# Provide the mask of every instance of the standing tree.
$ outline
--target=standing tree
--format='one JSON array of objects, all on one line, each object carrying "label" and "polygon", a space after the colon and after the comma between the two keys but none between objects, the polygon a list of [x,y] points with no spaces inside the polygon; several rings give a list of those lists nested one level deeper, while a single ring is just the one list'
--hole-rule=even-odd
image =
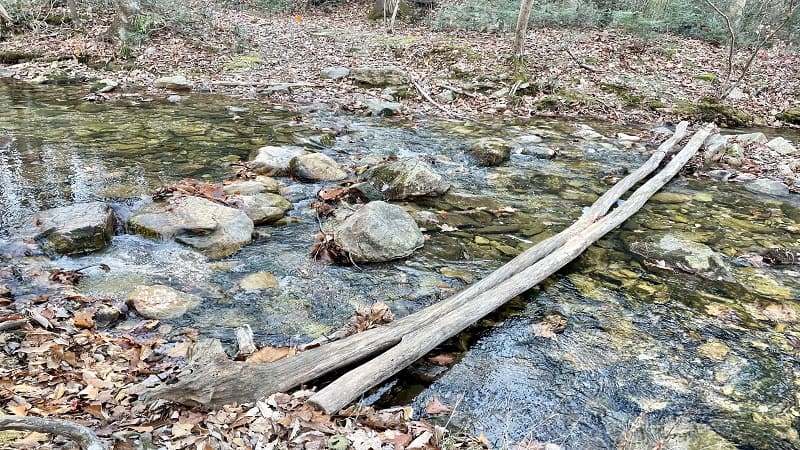
[{"label": "standing tree", "polygon": [[519,13],[517,21],[513,49],[513,57],[518,68],[521,65],[524,57],[524,44],[530,16],[533,4],[533,0],[521,0]]}]

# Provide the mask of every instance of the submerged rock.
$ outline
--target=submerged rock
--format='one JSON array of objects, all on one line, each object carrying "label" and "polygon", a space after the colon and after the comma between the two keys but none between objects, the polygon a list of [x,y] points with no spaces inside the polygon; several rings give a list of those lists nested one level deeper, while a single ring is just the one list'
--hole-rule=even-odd
[{"label": "submerged rock", "polygon": [[431,165],[417,158],[406,158],[385,163],[368,170],[364,175],[374,187],[383,194],[384,199],[391,200],[399,200],[425,196],[438,196],[443,194],[450,188],[450,184],[445,181],[435,170]]},{"label": "submerged rock", "polygon": [[734,281],[733,277],[728,266],[719,254],[715,252],[708,246],[691,240],[686,236],[677,233],[660,235],[655,234],[633,242],[628,242],[628,248],[634,254],[646,260],[650,265],[667,269],[677,269],[694,274],[706,279],[717,281]]},{"label": "submerged rock", "polygon": [[408,256],[424,244],[424,238],[416,223],[412,218],[403,208],[380,201],[375,201],[367,204],[344,220],[334,231],[335,242],[357,262],[380,262]]},{"label": "submerged rock", "polygon": [[308,154],[303,148],[294,146],[266,146],[259,149],[255,158],[250,163],[250,167],[257,173],[268,175],[289,175],[290,162],[293,158]]},{"label": "submerged rock", "polygon": [[141,317],[160,320],[176,318],[181,316],[201,303],[202,299],[196,296],[182,292],[167,286],[159,285],[152,286],[137,286],[127,299]]},{"label": "submerged rock", "polygon": [[779,181],[763,178],[759,178],[745,185],[745,189],[751,192],[759,194],[764,194],[772,196],[778,196],[778,197],[791,195],[790,194],[789,188],[783,183]]},{"label": "submerged rock", "polygon": [[145,236],[159,238],[172,238],[176,241],[190,246],[214,259],[228,257],[250,242],[254,227],[253,221],[242,211],[215,203],[199,197],[182,197],[169,202],[156,202],[136,212],[128,221],[131,231]]},{"label": "submerged rock", "polygon": [[341,166],[341,165],[331,158],[321,153],[310,153],[293,158],[290,162],[290,173],[294,176],[304,181],[338,181],[347,178],[347,173]]},{"label": "submerged rock", "polygon": [[102,202],[93,202],[89,203],[80,203],[69,206],[46,210],[37,214],[35,220],[38,230],[37,239],[45,251],[69,255],[87,253],[103,249],[110,243],[114,230],[114,215],[112,209],[106,204]]},{"label": "submerged rock", "polygon": [[279,289],[279,283],[276,277],[272,273],[266,272],[256,272],[245,276],[239,283],[239,288],[244,291],[254,291],[272,289]]},{"label": "submerged rock", "polygon": [[512,146],[504,140],[499,138],[488,137],[476,140],[469,144],[467,151],[476,161],[479,166],[498,166],[510,159]]}]

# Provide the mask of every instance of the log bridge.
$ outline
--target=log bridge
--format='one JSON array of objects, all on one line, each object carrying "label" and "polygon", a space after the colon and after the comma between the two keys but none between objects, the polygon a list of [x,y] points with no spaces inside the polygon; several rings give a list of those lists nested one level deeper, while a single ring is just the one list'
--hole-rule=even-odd
[{"label": "log bridge", "polygon": [[[671,137],[661,144],[643,165],[618,182],[602,196],[570,227],[530,248],[496,270],[488,276],[449,298],[386,325],[349,336],[274,362],[255,364],[230,360],[218,340],[202,340],[193,345],[187,355],[187,364],[162,384],[146,389],[141,396],[145,400],[163,399],[188,404],[217,407],[225,404],[251,402],[276,392],[283,392],[314,380],[335,370],[357,365],[311,396],[308,402],[330,415],[337,412],[398,372],[516,296],[520,295],[551,275],[579,256],[588,247],[636,213],[648,199],[672,179],[695,154],[716,128],[713,123],[700,127],[678,153],[672,150],[687,134],[688,122],[681,122]],[[622,195],[655,172],[668,155],[674,155],[664,167],[640,186],[621,204],[617,204]]]}]

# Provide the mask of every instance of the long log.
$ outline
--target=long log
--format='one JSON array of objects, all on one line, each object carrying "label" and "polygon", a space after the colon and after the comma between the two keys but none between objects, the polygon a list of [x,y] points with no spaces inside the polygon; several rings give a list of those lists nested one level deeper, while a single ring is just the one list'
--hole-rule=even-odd
[{"label": "long log", "polygon": [[37,417],[4,415],[0,417],[0,430],[14,430],[31,431],[64,436],[72,440],[76,443],[84,450],[108,450],[108,446],[102,441],[98,437],[92,430],[82,425],[64,420]]},{"label": "long log", "polygon": [[422,357],[444,341],[454,336],[513,298],[528,290],[560,269],[576,258],[588,247],[636,213],[647,201],[654,194],[673,178],[692,157],[710,134],[713,126],[709,125],[697,132],[681,152],[676,155],[665,168],[639,188],[620,206],[535,264],[523,270],[497,286],[460,305],[458,309],[423,328],[404,336],[400,343],[368,362],[348,372],[309,398],[308,403],[328,413],[334,413],[360,397],[363,393],[382,382]]},{"label": "long log", "polygon": [[371,355],[389,348],[398,343],[403,336],[439,319],[450,311],[458,309],[461,303],[496,286],[553,251],[607,213],[623,194],[654,171],[676,143],[686,135],[688,123],[681,121],[672,137],[660,145],[657,151],[640,167],[619,181],[598,199],[582,217],[568,228],[525,251],[481,280],[449,298],[380,328],[370,330],[302,352],[288,358],[266,364],[249,364],[231,361],[227,358],[218,343],[201,341],[198,345],[208,350],[198,350],[195,354],[206,354],[202,360],[187,359],[188,363],[170,382],[146,390],[141,396],[145,399],[165,399],[183,403],[199,404],[209,407],[250,400],[295,387],[337,369],[351,365]]}]

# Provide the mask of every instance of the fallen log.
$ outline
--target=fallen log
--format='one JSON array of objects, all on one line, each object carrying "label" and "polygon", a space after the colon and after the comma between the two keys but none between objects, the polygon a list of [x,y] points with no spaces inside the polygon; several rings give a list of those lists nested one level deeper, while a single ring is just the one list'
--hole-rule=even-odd
[{"label": "fallen log", "polygon": [[13,430],[30,431],[64,436],[72,440],[76,443],[84,450],[108,450],[108,446],[100,440],[92,430],[82,425],[64,420],[24,416],[14,416],[4,415],[0,417],[0,430]]},{"label": "fallen log", "polygon": [[685,136],[688,124],[681,121],[672,137],[663,143],[653,155],[639,168],[618,182],[598,199],[582,217],[567,229],[527,250],[496,270],[488,276],[449,298],[380,328],[368,330],[297,354],[288,358],[265,364],[250,364],[229,360],[218,341],[199,341],[193,353],[197,358],[187,358],[187,365],[166,383],[145,390],[140,396],[146,400],[163,399],[209,407],[257,399],[275,392],[284,391],[312,380],[339,368],[346,367],[397,344],[403,336],[438,320],[449,312],[458,309],[462,303],[498,285],[536,262],[559,247],[607,213],[623,194],[654,171],[674,145]]},{"label": "fallen log", "polygon": [[449,314],[423,328],[403,336],[400,343],[366,363],[348,372],[309,398],[310,404],[328,413],[334,413],[360,397],[364,393],[422,357],[444,341],[454,336],[513,298],[528,290],[560,269],[576,258],[588,247],[636,213],[646,201],[676,175],[685,164],[692,158],[711,132],[713,126],[706,126],[695,134],[683,150],[676,155],[664,169],[640,187],[620,206],[572,238],[562,246],[531,266],[514,275],[500,284],[463,303]]}]

